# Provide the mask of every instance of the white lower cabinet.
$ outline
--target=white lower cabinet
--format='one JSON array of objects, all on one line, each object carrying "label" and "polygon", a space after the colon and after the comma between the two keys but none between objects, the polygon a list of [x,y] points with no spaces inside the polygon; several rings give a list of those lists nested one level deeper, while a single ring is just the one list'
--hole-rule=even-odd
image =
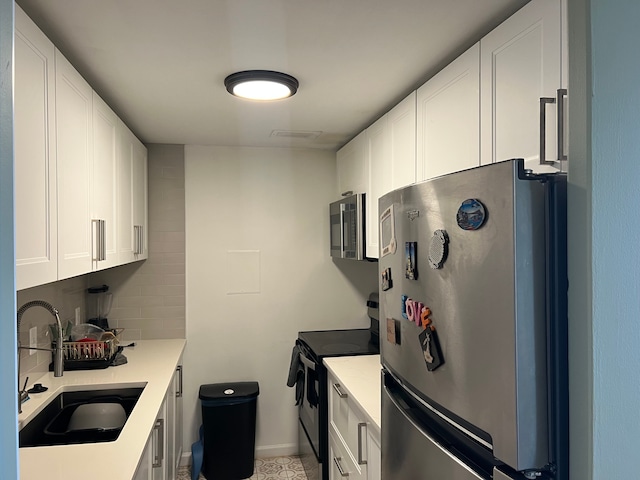
[{"label": "white lower cabinet", "polygon": [[344,387],[333,375],[329,373],[328,380],[329,402],[329,480],[350,479],[361,479],[372,480],[381,478],[379,433]]},{"label": "white lower cabinet", "polygon": [[133,480],[175,480],[177,476],[177,471],[182,453],[182,367],[180,364],[175,372],[142,455]]}]

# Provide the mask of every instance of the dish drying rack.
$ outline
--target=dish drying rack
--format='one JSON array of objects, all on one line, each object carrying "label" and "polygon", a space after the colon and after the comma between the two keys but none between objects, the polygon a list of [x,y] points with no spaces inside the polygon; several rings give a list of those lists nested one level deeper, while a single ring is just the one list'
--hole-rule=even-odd
[{"label": "dish drying rack", "polygon": [[[107,338],[95,341],[64,341],[62,347],[64,362],[64,370],[98,369],[108,367],[122,347],[119,346],[119,342],[117,337],[124,329],[120,328],[107,331],[112,334]],[[51,363],[50,370],[53,367]]]}]

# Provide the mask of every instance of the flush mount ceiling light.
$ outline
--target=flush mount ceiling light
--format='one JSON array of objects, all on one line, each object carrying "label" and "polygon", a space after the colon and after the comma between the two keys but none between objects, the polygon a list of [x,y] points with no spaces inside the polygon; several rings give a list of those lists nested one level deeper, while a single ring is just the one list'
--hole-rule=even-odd
[{"label": "flush mount ceiling light", "polygon": [[224,82],[227,91],[233,95],[238,97],[255,100],[274,100],[286,98],[294,95],[297,91],[299,84],[295,78],[289,75],[279,72],[263,70],[252,70],[234,73],[228,76]]}]

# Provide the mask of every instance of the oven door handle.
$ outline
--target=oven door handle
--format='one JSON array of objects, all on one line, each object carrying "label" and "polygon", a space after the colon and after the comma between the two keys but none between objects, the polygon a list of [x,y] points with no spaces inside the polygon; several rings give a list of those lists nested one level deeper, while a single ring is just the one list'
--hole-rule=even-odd
[{"label": "oven door handle", "polygon": [[316,371],[316,364],[306,356],[302,353],[300,353],[299,357],[304,366],[310,370]]}]

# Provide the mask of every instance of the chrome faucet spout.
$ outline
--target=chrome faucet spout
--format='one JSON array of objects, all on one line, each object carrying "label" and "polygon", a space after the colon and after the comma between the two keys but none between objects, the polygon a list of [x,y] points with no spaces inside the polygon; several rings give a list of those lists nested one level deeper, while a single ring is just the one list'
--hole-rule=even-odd
[{"label": "chrome faucet spout", "polygon": [[23,315],[29,308],[37,306],[44,308],[50,312],[55,317],[57,326],[57,336],[55,345],[52,345],[54,370],[54,376],[59,377],[63,375],[64,368],[63,353],[63,332],[58,310],[49,303],[44,301],[37,300],[25,303],[17,312],[18,360],[18,413],[22,413],[21,406],[24,401],[28,398],[26,391],[26,381],[24,389],[20,389],[20,350],[22,347],[20,341],[20,331],[21,319]]}]

